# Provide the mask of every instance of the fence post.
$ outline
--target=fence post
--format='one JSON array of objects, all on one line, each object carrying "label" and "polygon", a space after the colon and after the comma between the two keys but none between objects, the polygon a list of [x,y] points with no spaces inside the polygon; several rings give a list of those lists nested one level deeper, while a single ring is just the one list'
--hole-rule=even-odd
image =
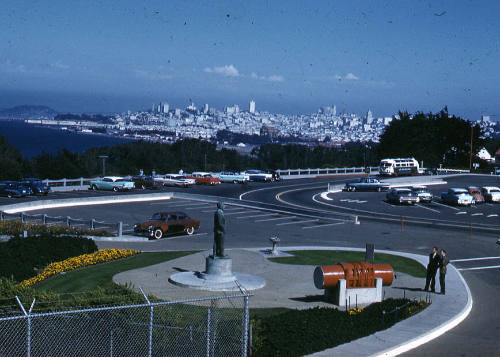
[{"label": "fence post", "polygon": [[4,215],[3,211],[0,211],[0,221],[3,221],[4,219]]},{"label": "fence post", "polygon": [[149,346],[148,357],[151,357],[152,355],[153,332],[153,324],[154,312],[154,308],[151,304],[151,303],[147,296],[141,287],[139,287],[140,291],[145,299],[147,303],[150,307],[150,312],[149,331]]},{"label": "fence post", "polygon": [[25,221],[24,212],[21,212],[20,215],[21,223],[25,223]]},{"label": "fence post", "polygon": [[[26,311],[24,307],[19,299],[17,295],[16,294],[15,298],[23,313],[27,318],[27,342],[26,340],[27,346],[27,357],[31,357],[31,320],[30,316]],[[30,310],[30,314],[33,307],[35,300],[34,300]]]},{"label": "fence post", "polygon": [[92,217],[90,226],[91,230],[94,230],[95,226],[95,219],[93,218]]},{"label": "fence post", "polygon": [[69,228],[70,225],[70,222],[71,218],[72,217],[68,216],[66,218],[66,224]]},{"label": "fence post", "polygon": [[244,319],[243,323],[244,323],[243,327],[242,350],[242,357],[246,357],[248,352],[248,337],[249,331],[248,327],[249,323],[249,297],[245,295],[244,300]]},{"label": "fence post", "polygon": [[47,222],[47,214],[43,214],[42,219],[43,224],[46,224]]},{"label": "fence post", "polygon": [[111,329],[110,332],[110,357],[113,357],[113,329]]},{"label": "fence post", "polygon": [[80,179],[80,185],[82,188],[84,180],[82,176]]},{"label": "fence post", "polygon": [[63,186],[66,187],[67,185],[67,179],[65,178],[63,178]]},{"label": "fence post", "polygon": [[121,220],[118,224],[118,237],[122,237],[123,231],[123,223]]},{"label": "fence post", "polygon": [[210,335],[211,331],[210,330],[211,314],[211,310],[212,309],[208,308],[207,313],[207,321],[206,340],[206,357],[210,357]]}]

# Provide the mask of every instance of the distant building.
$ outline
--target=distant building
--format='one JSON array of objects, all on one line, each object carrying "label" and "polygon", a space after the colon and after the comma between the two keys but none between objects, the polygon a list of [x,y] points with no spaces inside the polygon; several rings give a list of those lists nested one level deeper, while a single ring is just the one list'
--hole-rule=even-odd
[{"label": "distant building", "polygon": [[233,106],[229,106],[225,108],[225,113],[228,114],[238,114],[240,110],[238,105],[236,104]]},{"label": "distant building", "polygon": [[253,101],[250,101],[249,106],[249,111],[252,115],[253,114],[255,113],[256,105],[255,101],[251,100]]},{"label": "distant building", "polygon": [[372,123],[374,118],[373,119],[373,114],[371,110],[368,110],[366,117],[366,124],[370,124]]},{"label": "distant building", "polygon": [[267,136],[272,138],[277,137],[279,133],[277,129],[271,126],[263,124],[260,130],[260,136]]},{"label": "distant building", "polygon": [[205,106],[204,104],[203,113],[206,114],[209,112],[209,106],[206,102]]},{"label": "distant building", "polygon": [[490,122],[490,116],[488,115],[482,115],[481,117],[481,121],[484,122]]},{"label": "distant building", "polygon": [[169,104],[167,103],[162,102],[161,104],[160,102],[160,107],[161,111],[159,112],[164,113],[168,113],[169,111]]}]

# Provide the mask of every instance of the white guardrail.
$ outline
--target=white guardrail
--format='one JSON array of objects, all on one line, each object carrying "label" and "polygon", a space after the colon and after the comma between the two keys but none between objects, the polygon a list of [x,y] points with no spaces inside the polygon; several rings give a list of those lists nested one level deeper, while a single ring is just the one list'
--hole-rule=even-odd
[{"label": "white guardrail", "polygon": [[[367,173],[374,175],[378,174],[378,167],[367,167],[366,169],[363,167],[346,167],[342,168],[318,168],[296,169],[279,169],[275,171],[284,179],[304,178],[329,175],[351,175]],[[86,178],[68,179],[65,178],[61,179],[44,179],[43,182],[53,187],[59,187],[78,186],[83,187],[89,185],[90,181],[97,178]],[[470,173],[470,170],[451,169],[441,168],[435,170],[438,175],[449,174],[457,174]],[[125,176],[125,178],[129,178],[132,176]]]}]

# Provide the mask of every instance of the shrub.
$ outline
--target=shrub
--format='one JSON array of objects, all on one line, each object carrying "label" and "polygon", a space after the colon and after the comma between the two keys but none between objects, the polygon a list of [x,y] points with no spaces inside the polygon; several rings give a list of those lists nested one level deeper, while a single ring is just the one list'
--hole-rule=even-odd
[{"label": "shrub", "polygon": [[[252,320],[253,339],[256,342],[253,347],[254,356],[301,356],[336,346],[390,327],[395,323],[425,308],[427,304],[405,299],[387,299],[380,303],[374,303],[363,309],[352,309],[348,312],[330,308],[316,308],[305,310],[291,310],[280,314]],[[389,312],[400,306],[404,306],[397,314]],[[387,311],[384,317],[382,311]]]},{"label": "shrub", "polygon": [[39,271],[52,262],[59,261],[76,256],[97,251],[97,246],[93,240],[87,238],[66,236],[60,236],[56,237],[45,235],[25,238],[13,238],[5,242],[0,242],[0,273],[0,277],[12,277],[14,280],[21,281],[37,275]]},{"label": "shrub", "polygon": [[19,236],[23,236],[23,231],[27,231],[29,236],[44,235],[75,235],[80,236],[84,235],[105,236],[111,236],[111,233],[104,230],[92,230],[84,228],[59,225],[47,225],[33,222],[25,223],[13,220],[0,221],[0,235]]}]

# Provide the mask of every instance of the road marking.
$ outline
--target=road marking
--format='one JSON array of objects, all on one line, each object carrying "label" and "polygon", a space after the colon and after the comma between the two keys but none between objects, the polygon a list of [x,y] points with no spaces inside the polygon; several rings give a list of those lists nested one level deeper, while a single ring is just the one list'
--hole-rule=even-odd
[{"label": "road marking", "polygon": [[437,213],[442,213],[438,210],[436,210],[425,206],[419,205],[421,204],[416,204],[417,207],[418,205],[418,207],[426,209]]},{"label": "road marking", "polygon": [[368,201],[364,200],[359,200],[345,199],[341,199],[340,202],[356,203],[365,203]]},{"label": "road marking", "polygon": [[395,205],[385,201],[381,201],[384,203],[392,207],[399,207]]},{"label": "road marking", "polygon": [[460,215],[467,214],[467,212],[463,211],[459,211],[461,212],[457,212],[456,215]]},{"label": "road marking", "polygon": [[498,214],[491,214],[487,215],[487,218],[496,217],[498,217]]},{"label": "road marking", "polygon": [[277,213],[265,213],[267,214],[251,215],[251,216],[235,217],[238,219],[243,219],[252,218],[268,216],[275,216],[279,214]]},{"label": "road marking", "polygon": [[276,226],[288,225],[295,224],[307,223],[316,222],[320,220],[318,219],[311,219],[313,220],[297,221],[281,223],[276,224]]},{"label": "road marking", "polygon": [[[224,212],[232,213],[232,212],[240,210],[241,212],[242,208],[240,207],[235,207],[231,208],[226,208],[225,207]],[[214,212],[215,210],[215,208],[211,210],[206,210],[200,211],[204,213]]]},{"label": "road marking", "polygon": [[[270,190],[280,188],[284,188],[302,186],[314,185],[314,183],[309,183],[305,184],[295,184],[291,185],[279,186],[274,185],[271,187],[262,188],[248,191],[243,193],[239,196],[239,200],[242,200],[244,196],[248,194],[260,191],[266,190]],[[324,188],[326,184],[322,184],[324,185],[311,187],[312,188]],[[341,182],[340,178],[339,180],[333,181],[334,182]]]},{"label": "road marking", "polygon": [[483,213],[474,213],[472,214],[470,215],[472,216],[483,216]]},{"label": "road marking", "polygon": [[483,257],[473,258],[459,259],[451,260],[449,261],[453,263],[458,262],[465,262],[472,261],[487,260],[500,259],[500,256],[496,256],[494,257]]},{"label": "road marking", "polygon": [[477,270],[495,269],[500,268],[500,265],[495,265],[497,266],[486,266],[482,267],[464,268],[457,268],[458,271],[462,271]]},{"label": "road marking", "polygon": [[296,216],[288,216],[284,217],[281,217],[265,219],[256,220],[255,222],[257,223],[258,222],[263,222],[279,220],[288,219],[296,218]]},{"label": "road marking", "polygon": [[336,222],[338,223],[333,223],[317,225],[314,226],[302,227],[302,229],[308,229],[319,228],[329,226],[340,225],[346,223],[344,222]]},{"label": "road marking", "polygon": [[453,207],[449,205],[447,205],[433,201],[434,204],[445,207],[458,211],[461,210],[455,207]]},{"label": "road marking", "polygon": [[[241,210],[243,211],[239,211],[235,212],[235,211],[228,213],[223,214],[226,216],[237,215],[242,214],[247,212],[247,210]],[[213,212],[215,211],[211,211],[209,212]]]}]

